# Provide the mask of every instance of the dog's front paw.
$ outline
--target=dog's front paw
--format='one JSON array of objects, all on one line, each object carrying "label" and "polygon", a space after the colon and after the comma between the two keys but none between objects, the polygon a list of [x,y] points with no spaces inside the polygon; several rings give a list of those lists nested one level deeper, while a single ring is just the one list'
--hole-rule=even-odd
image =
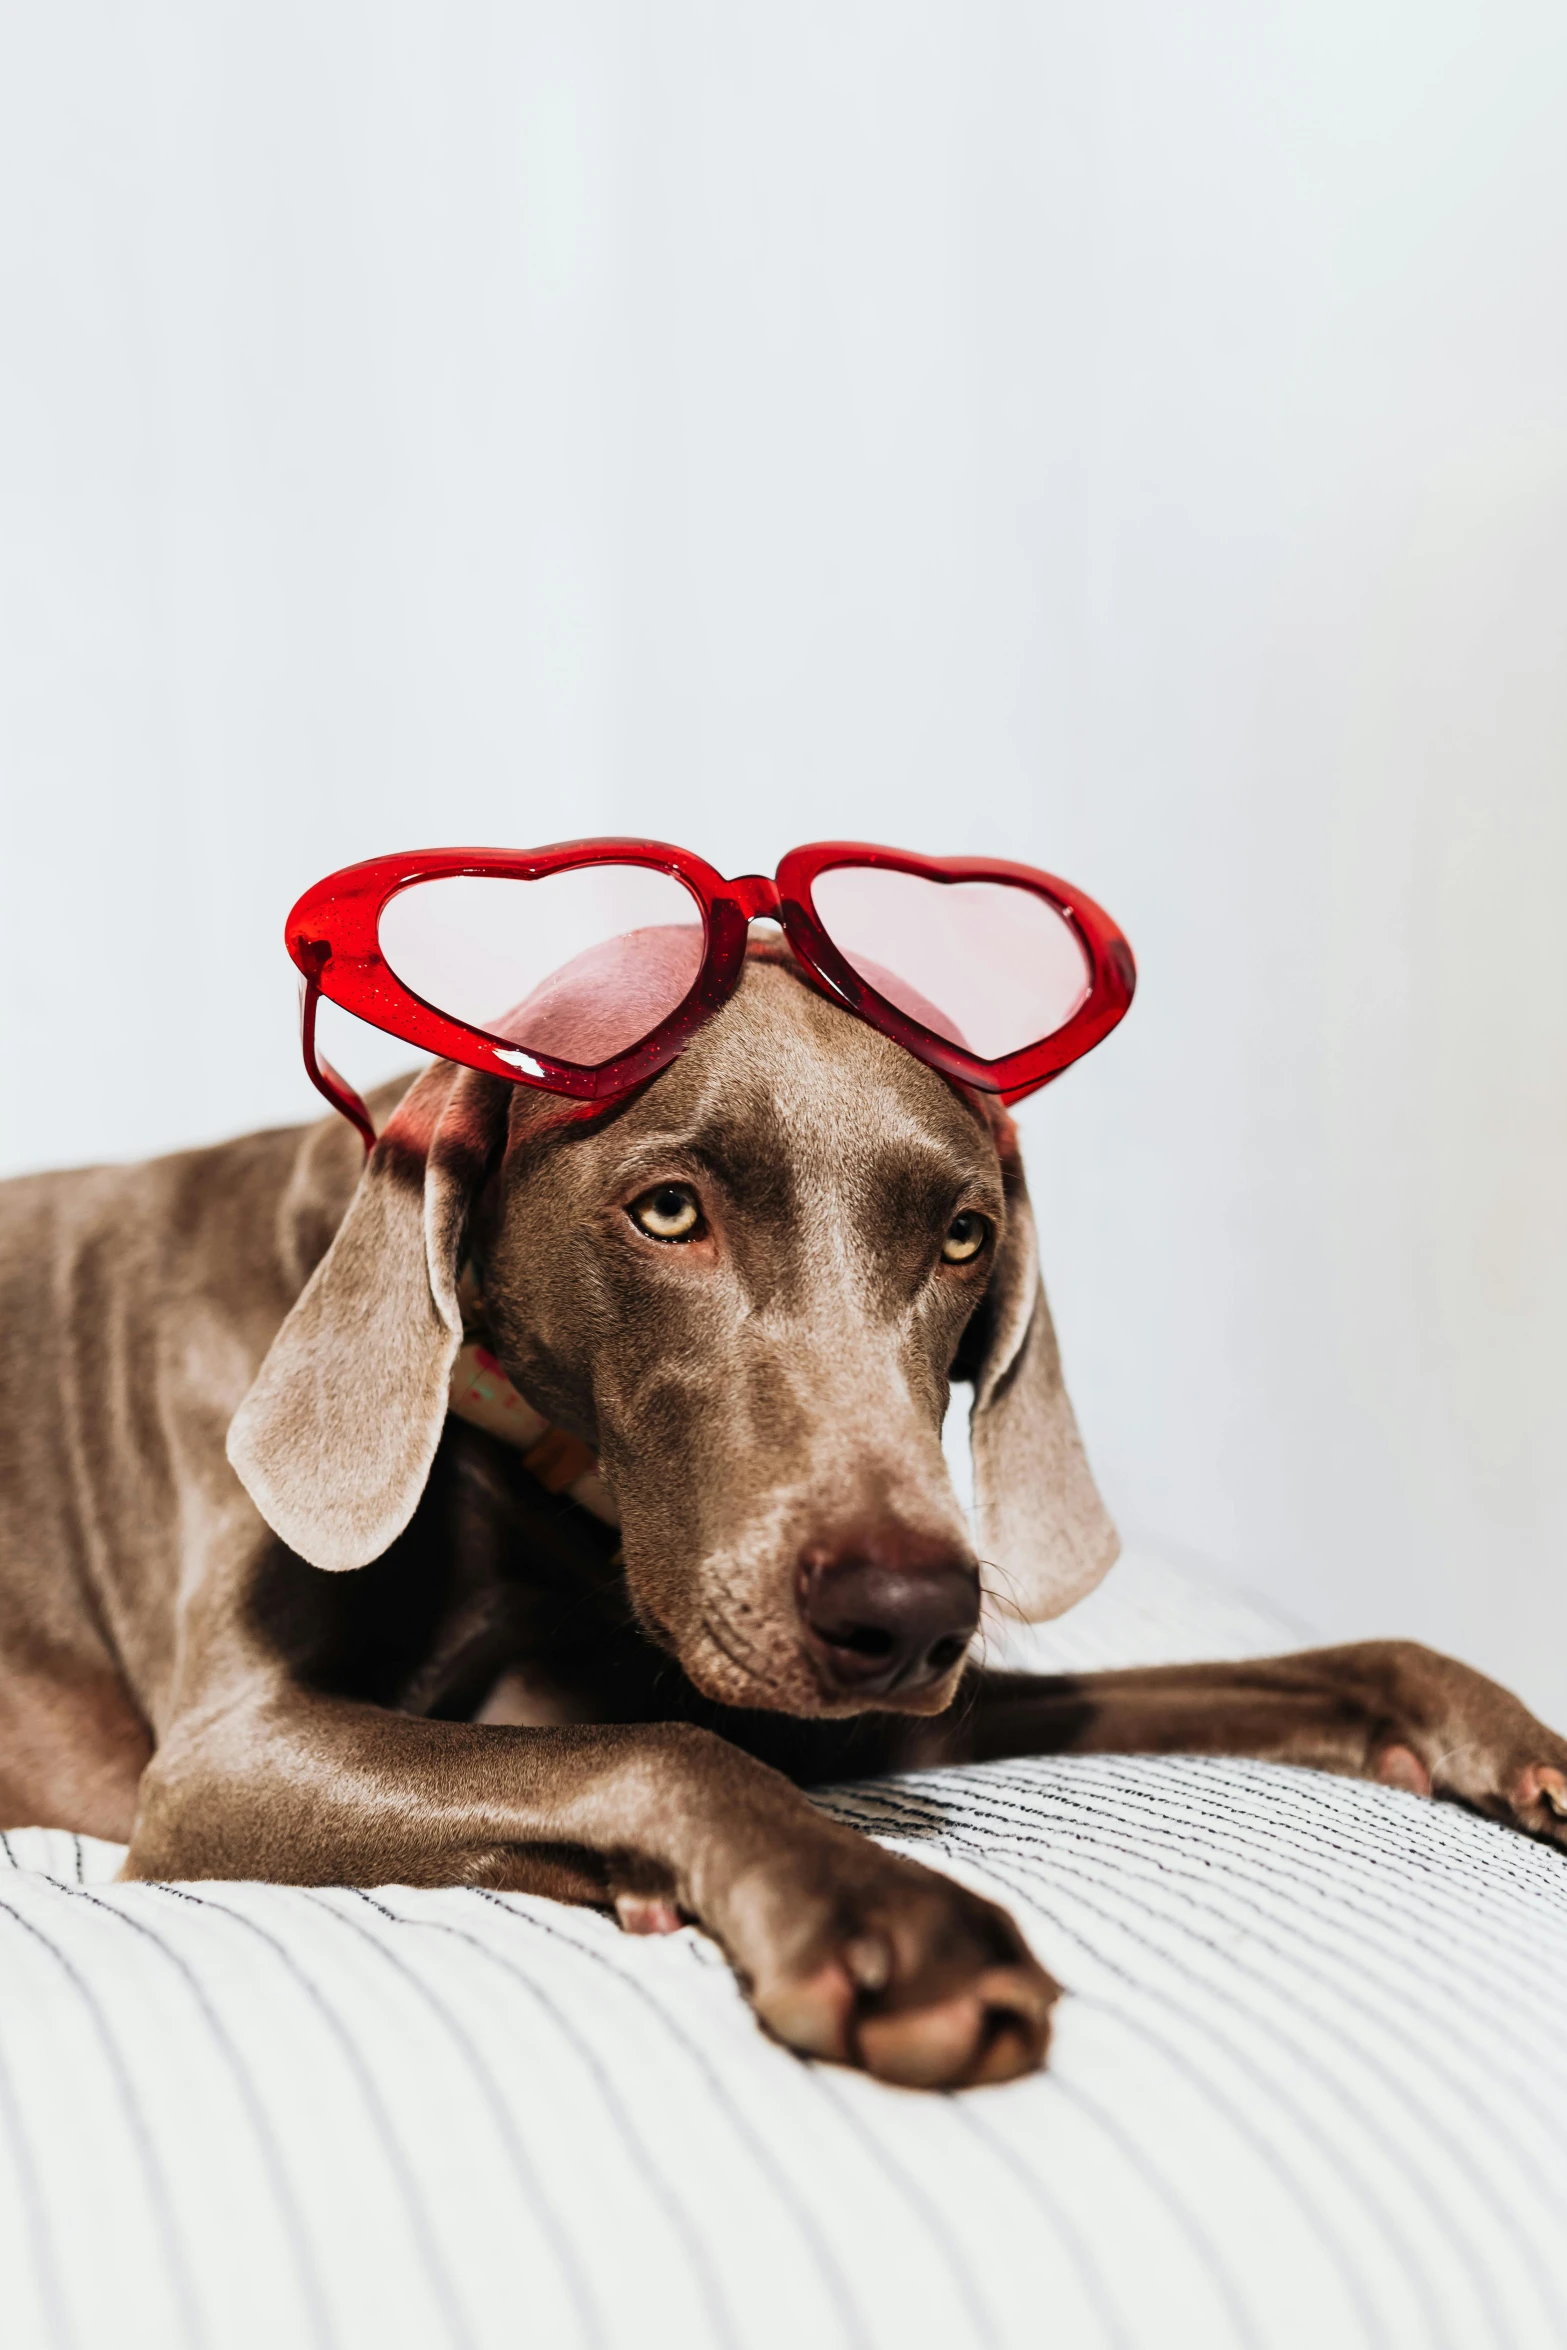
[{"label": "dog's front paw", "polygon": [[848,1845],[753,1866],[728,1888],[721,1935],[766,2029],[794,2051],[861,2067],[878,2078],[910,2086],[943,2088],[1009,2080],[1043,2064],[1058,1986],[1032,1957],[1012,1920],[998,1907],[922,1866],[855,1839]]},{"label": "dog's front paw", "polygon": [[1519,1700],[1469,1667],[1408,1644],[1389,1644],[1397,1706],[1409,1723],[1387,1730],[1374,1742],[1369,1774],[1385,1784],[1459,1801],[1523,1832],[1567,1848],[1567,1741],[1540,1723]]}]

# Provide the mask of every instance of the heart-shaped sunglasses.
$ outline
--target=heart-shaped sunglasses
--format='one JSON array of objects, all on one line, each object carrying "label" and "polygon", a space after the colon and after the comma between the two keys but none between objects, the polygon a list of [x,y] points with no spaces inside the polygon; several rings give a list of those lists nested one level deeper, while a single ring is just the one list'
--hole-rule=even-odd
[{"label": "heart-shaped sunglasses", "polygon": [[596,838],[527,851],[452,848],[378,857],[335,872],[306,891],[288,915],[286,945],[301,974],[302,1053],[311,1080],[372,1146],[375,1131],[363,1101],[318,1053],[315,1027],[320,996],[416,1047],[494,1075],[594,1104],[614,1099],[670,1062],[739,985],[752,921],[776,923],[798,963],[824,993],[947,1077],[1015,1102],[1055,1077],[1116,1027],[1131,1003],[1136,972],[1129,944],[1095,902],[1045,872],[1003,861],[930,858],[864,843],[818,843],[790,850],[775,874],[726,878],[687,850],[645,840]]}]

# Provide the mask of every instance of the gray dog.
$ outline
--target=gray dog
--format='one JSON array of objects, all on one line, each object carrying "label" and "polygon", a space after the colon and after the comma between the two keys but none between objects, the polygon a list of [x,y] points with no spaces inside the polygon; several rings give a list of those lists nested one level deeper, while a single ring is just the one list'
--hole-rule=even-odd
[{"label": "gray dog", "polygon": [[[1302,1763],[1455,1798],[1529,1834],[1567,1842],[1567,1745],[1480,1675],[1410,1644],[1380,1642],[1249,1663],[1035,1680],[966,1665],[983,1595],[1025,1618],[1057,1614],[1098,1582],[1117,1550],[1064,1393],[1011,1122],[806,986],[780,955],[755,955],[738,992],[658,1078],[597,1117],[566,1116],[555,1099],[441,1062],[375,1106],[382,1134],[368,1165],[338,1119],[142,1165],[31,1178],[0,1189],[0,1818],[129,1839],[128,1877],[505,1886],[606,1906],[643,1931],[694,1919],[723,1945],[765,2026],[791,2047],[921,2086],[1005,2079],[1042,2061],[1056,1989],[1003,1911],[823,1817],[799,1787],[902,1766],[1027,1753],[1190,1751]],[[453,1362],[475,1336],[556,1433],[523,1454],[449,1410]],[[938,1438],[951,1378],[970,1380],[983,1562],[975,1558]]]}]

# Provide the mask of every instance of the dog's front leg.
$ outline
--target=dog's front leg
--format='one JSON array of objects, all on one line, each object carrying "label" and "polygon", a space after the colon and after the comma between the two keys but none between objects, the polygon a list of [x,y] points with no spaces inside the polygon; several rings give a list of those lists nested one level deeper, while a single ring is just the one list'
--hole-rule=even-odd
[{"label": "dog's front leg", "polygon": [[945,1752],[952,1759],[980,1760],[1039,1753],[1180,1753],[1239,1756],[1304,1765],[1456,1800],[1525,1832],[1567,1847],[1567,1741],[1540,1724],[1510,1693],[1463,1664],[1409,1642],[1377,1641],[1245,1662],[1186,1665],[1050,1678],[998,1673],[976,1673],[960,1694]]},{"label": "dog's front leg", "polygon": [[765,2026],[796,2051],[847,2061],[906,2084],[943,2086],[1012,2076],[1042,2061],[1056,1986],[1034,1961],[1005,1913],[959,1886],[823,1817],[782,1776],[706,1730],[679,1723],[530,1729],[433,1721],[288,1689],[259,1704],[196,1711],[174,1725],[144,1777],[127,1877],[241,1877],[300,1883],[487,1885],[590,1899],[664,1903],[706,1928],[725,1949]]}]

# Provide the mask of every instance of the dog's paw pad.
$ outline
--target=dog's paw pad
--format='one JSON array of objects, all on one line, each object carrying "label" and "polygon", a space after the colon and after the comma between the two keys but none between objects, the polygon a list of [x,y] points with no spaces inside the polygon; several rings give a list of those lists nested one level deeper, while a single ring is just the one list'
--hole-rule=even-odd
[{"label": "dog's paw pad", "polygon": [[1551,1765],[1530,1765],[1521,1774],[1514,1787],[1512,1799],[1515,1810],[1526,1812],[1539,1804],[1548,1815],[1567,1821],[1567,1773]]},{"label": "dog's paw pad", "polygon": [[615,1908],[618,1921],[625,1932],[637,1935],[663,1935],[679,1931],[685,1922],[675,1904],[666,1897],[624,1892],[615,1895]]},{"label": "dog's paw pad", "polygon": [[876,2077],[910,2087],[948,2085],[962,2077],[982,2026],[978,1993],[967,1990],[948,1999],[903,2013],[865,2016],[857,2034],[861,2062]]},{"label": "dog's paw pad", "polygon": [[857,1993],[846,1966],[833,1958],[800,1979],[782,1981],[756,1997],[757,2009],[771,2033],[797,2053],[840,2062],[849,2060],[852,2022]]},{"label": "dog's paw pad", "polygon": [[1379,1784],[1427,1797],[1432,1793],[1432,1775],[1411,1747],[1396,1741],[1384,1747],[1375,1759],[1374,1776]]},{"label": "dog's paw pad", "polygon": [[866,2069],[878,2078],[909,2087],[964,2086],[1004,2081],[1039,2068],[1048,2044],[1054,1986],[1030,1968],[987,1968],[971,1986],[942,2000],[896,2012],[862,2015],[858,2029],[859,2055]]}]

